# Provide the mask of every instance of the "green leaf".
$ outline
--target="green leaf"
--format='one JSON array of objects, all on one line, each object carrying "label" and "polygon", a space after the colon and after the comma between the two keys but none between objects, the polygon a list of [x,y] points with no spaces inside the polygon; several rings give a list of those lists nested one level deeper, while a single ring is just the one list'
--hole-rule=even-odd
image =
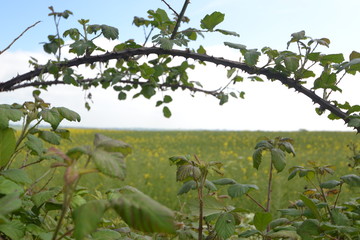
[{"label": "green leaf", "polygon": [[235,219],[233,215],[233,214],[225,212],[226,213],[222,213],[217,220],[215,226],[215,230],[218,236],[224,239],[226,239],[233,235],[235,231]]},{"label": "green leaf", "polygon": [[306,219],[299,227],[297,230],[297,233],[304,239],[314,239],[310,236],[317,236],[320,234],[319,221],[315,219]]},{"label": "green leaf", "polygon": [[55,130],[63,119],[63,118],[59,112],[58,112],[57,108],[53,108],[51,109],[46,109],[41,112],[41,115],[44,121],[50,124],[53,130]]},{"label": "green leaf", "polygon": [[170,103],[172,100],[171,96],[167,95],[165,95],[163,99],[163,102],[166,103]]},{"label": "green leaf", "polygon": [[317,207],[313,201],[305,196],[306,195],[300,195],[300,198],[304,203],[310,210],[316,218],[317,220],[321,221],[322,219],[321,214],[319,212]]},{"label": "green leaf", "polygon": [[349,126],[347,127],[360,127],[360,118],[351,118],[347,125]]},{"label": "green leaf", "polygon": [[84,55],[86,51],[91,52],[96,49],[96,45],[91,41],[81,40],[83,39],[73,42],[75,43],[70,44],[70,48],[69,52],[71,52],[76,54],[79,56]]},{"label": "green leaf", "polygon": [[0,215],[6,215],[18,209],[22,206],[22,202],[20,198],[19,197],[19,193],[14,193],[6,195],[4,197],[0,198]]},{"label": "green leaf", "polygon": [[57,145],[61,144],[60,143],[61,137],[55,133],[54,132],[46,131],[40,131],[39,133],[39,137],[45,141],[52,144]]},{"label": "green leaf", "polygon": [[232,185],[228,188],[228,195],[233,198],[238,197],[240,197],[246,194],[252,190],[258,190],[258,187],[256,185],[248,184],[241,184],[237,183]]},{"label": "green leaf", "polygon": [[18,220],[13,220],[13,221],[6,223],[0,224],[0,232],[1,232],[7,236],[12,240],[23,240],[23,238],[25,234],[25,224]]},{"label": "green leaf", "polygon": [[273,148],[272,150],[271,148],[271,160],[274,166],[278,173],[279,172],[280,172],[285,168],[286,164],[285,154],[282,150],[277,148]]},{"label": "green leaf", "polygon": [[20,121],[23,116],[24,115],[22,111],[18,109],[12,109],[12,106],[5,104],[0,104],[0,129],[4,128],[8,128],[9,124],[9,120],[13,121],[14,122]]},{"label": "green leaf", "polygon": [[236,68],[232,68],[228,70],[227,73],[227,78],[230,78],[236,70]]},{"label": "green leaf", "polygon": [[21,186],[10,180],[9,180],[2,176],[0,176],[0,194],[5,194],[20,193],[20,194],[24,192],[23,186]]},{"label": "green leaf", "polygon": [[196,166],[190,165],[192,164],[188,164],[186,165],[182,165],[177,168],[176,177],[176,181],[186,181],[191,179],[192,181],[193,179],[195,180],[199,179],[201,175],[201,173],[200,169]]},{"label": "green leaf", "polygon": [[324,182],[320,184],[320,186],[321,188],[330,189],[334,188],[340,185],[342,182],[335,180],[331,180]]},{"label": "green leaf", "polygon": [[15,133],[14,129],[10,128],[0,128],[0,166],[1,168],[5,166],[8,163],[15,151],[16,145],[16,140]]},{"label": "green leaf", "polygon": [[177,195],[181,195],[190,191],[191,190],[197,189],[196,188],[196,182],[193,180],[189,180],[191,181],[184,182],[184,183],[179,190],[177,194]]},{"label": "green leaf", "polygon": [[125,100],[127,96],[127,94],[125,92],[121,91],[120,93],[119,91],[118,98],[120,100]]},{"label": "green leaf", "polygon": [[273,232],[266,234],[266,236],[272,239],[286,239],[297,240],[301,240],[301,238],[297,233],[296,231],[283,230],[279,230],[281,231]]},{"label": "green leaf", "polygon": [[124,180],[126,176],[126,167],[123,154],[119,152],[109,152],[102,149],[96,149],[91,155],[97,169],[101,172],[109,176],[118,178],[122,180]]},{"label": "green leaf", "polygon": [[347,184],[353,187],[360,187],[360,177],[358,175],[352,174],[348,174],[350,175],[346,175],[339,178]]},{"label": "green leaf", "polygon": [[259,57],[262,54],[255,49],[252,49],[248,51],[244,54],[245,62],[245,63],[251,66],[253,66],[257,64]]},{"label": "green leaf", "polygon": [[197,51],[198,54],[206,54],[206,51],[202,45],[201,44]]},{"label": "green leaf", "polygon": [[289,219],[285,218],[280,218],[276,219],[270,222],[269,224],[271,229],[275,229],[273,228],[283,225],[288,224],[290,223]]},{"label": "green leaf", "polygon": [[67,150],[69,151],[65,154],[68,156],[72,159],[76,160],[80,158],[83,154],[89,155],[91,154],[91,150],[90,150],[89,146],[79,146],[81,147],[77,147]]},{"label": "green leaf", "polygon": [[299,59],[296,57],[291,56],[289,57],[285,57],[284,61],[286,69],[290,71],[291,72],[295,72],[299,67]]},{"label": "green leaf", "polygon": [[303,214],[303,210],[296,209],[292,208],[288,209],[279,209],[278,211],[283,215],[292,216],[296,217],[304,215]]},{"label": "green leaf", "polygon": [[257,169],[258,169],[261,163],[262,159],[262,153],[263,149],[261,148],[259,148],[255,150],[252,156],[253,160],[253,167]]},{"label": "green leaf", "polygon": [[221,13],[216,11],[217,12],[214,12],[210,15],[206,15],[201,21],[201,25],[200,25],[202,29],[206,29],[210,31],[213,31],[215,27],[216,26],[224,20],[224,18],[225,14]]},{"label": "green leaf", "polygon": [[215,31],[219,32],[225,35],[229,35],[239,37],[241,36],[237,33],[232,31],[231,31],[220,29],[216,29]]},{"label": "green leaf", "polygon": [[75,209],[73,217],[74,217],[74,222],[75,226],[74,231],[74,236],[76,240],[81,240],[89,234],[90,234],[96,230],[107,207],[107,203],[109,203],[105,200],[94,200],[92,201],[86,202],[86,203]]},{"label": "green leaf", "polygon": [[164,106],[163,109],[163,113],[164,117],[169,118],[170,118],[172,114],[171,113],[170,109],[166,106]]},{"label": "green leaf", "polygon": [[255,229],[250,229],[252,230],[247,230],[238,235],[238,237],[245,238],[247,238],[257,234],[261,234],[261,232],[260,231]]},{"label": "green leaf", "polygon": [[345,60],[342,53],[338,54],[331,54],[325,55],[320,58],[320,62],[323,64],[330,63],[341,63]]},{"label": "green leaf", "polygon": [[222,179],[213,180],[212,183],[216,185],[229,185],[236,184],[236,181],[232,179],[228,178],[220,178]]},{"label": "green leaf", "polygon": [[0,174],[1,175],[10,180],[16,183],[24,184],[28,184],[32,183],[32,181],[28,175],[25,170],[21,169],[9,169],[7,170],[1,171]]},{"label": "green leaf", "polygon": [[230,42],[224,42],[224,45],[229,47],[232,48],[242,50],[246,50],[246,46],[241,44],[232,43]]},{"label": "green leaf", "polygon": [[226,101],[227,103],[229,98],[227,94],[221,93],[221,95],[220,93],[218,97],[220,100],[219,104],[222,105],[226,103]]},{"label": "green leaf", "polygon": [[119,35],[119,32],[117,28],[106,25],[101,25],[102,34],[103,34],[105,38],[113,40],[117,39]]},{"label": "green leaf", "polygon": [[331,214],[332,218],[334,219],[334,223],[337,225],[342,226],[351,226],[352,222],[351,221],[345,214],[346,213],[340,212],[340,210],[338,209],[332,209]]},{"label": "green leaf", "polygon": [[28,148],[28,149],[32,150],[33,153],[36,153],[36,155],[41,156],[45,151],[43,144],[43,143],[39,138],[34,135],[30,135],[30,133],[27,137],[28,140],[25,143],[25,144]]},{"label": "green leaf", "polygon": [[97,240],[117,240],[122,238],[121,234],[118,232],[114,230],[108,229],[100,229],[98,230],[92,234],[92,239]]},{"label": "green leaf", "polygon": [[169,158],[170,164],[171,165],[177,164],[175,165],[179,166],[187,164],[190,164],[190,160],[185,156],[173,156]]},{"label": "green leaf", "polygon": [[149,99],[156,94],[156,92],[153,86],[151,85],[145,85],[143,86],[142,87],[141,93],[145,98]]},{"label": "green leaf", "polygon": [[217,189],[215,185],[210,181],[206,180],[205,183],[205,188],[206,188],[211,191],[217,191]]},{"label": "green leaf", "polygon": [[69,121],[75,121],[80,122],[81,120],[81,118],[79,114],[74,111],[71,110],[64,107],[58,107],[56,108],[59,114],[64,118]]},{"label": "green leaf", "polygon": [[55,196],[60,192],[61,192],[61,187],[57,187],[44,191],[39,192],[31,196],[31,199],[35,205],[35,206],[39,208],[40,206],[51,199]]},{"label": "green leaf", "polygon": [[279,142],[280,147],[281,147],[285,148],[282,150],[284,150],[288,153],[292,153],[294,157],[296,155],[293,145],[289,142],[284,141],[280,143]]},{"label": "green leaf", "polygon": [[272,217],[271,213],[267,212],[259,212],[255,213],[253,222],[257,230],[262,231],[263,231],[267,228],[268,224],[272,221]]},{"label": "green leaf", "polygon": [[121,197],[118,199],[113,201],[112,205],[114,209],[119,215],[130,227],[140,231],[153,233],[154,232],[168,233],[172,234],[175,233],[174,216],[173,212],[171,210],[152,199],[148,196],[136,189],[128,186],[120,189]]},{"label": "green leaf", "polygon": [[125,156],[129,155],[132,151],[132,149],[130,145],[122,141],[110,138],[102,134],[97,133],[96,135],[95,133],[94,144],[97,147],[95,148],[100,148],[106,151],[111,152],[118,152],[124,155]]}]

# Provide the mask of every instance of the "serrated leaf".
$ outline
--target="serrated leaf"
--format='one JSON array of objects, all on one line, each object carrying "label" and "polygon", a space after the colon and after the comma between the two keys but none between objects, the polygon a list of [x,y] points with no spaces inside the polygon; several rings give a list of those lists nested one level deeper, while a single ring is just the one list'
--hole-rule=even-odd
[{"label": "serrated leaf", "polygon": [[235,231],[235,219],[233,215],[233,214],[225,212],[226,213],[222,213],[217,220],[215,226],[215,230],[218,236],[224,239],[226,239],[233,235],[233,234]]},{"label": "serrated leaf", "polygon": [[173,156],[169,158],[170,164],[172,165],[176,164],[178,166],[186,164],[189,164],[190,163],[189,159],[185,156]]},{"label": "serrated leaf", "polygon": [[341,63],[345,60],[342,53],[338,54],[331,54],[325,55],[320,58],[320,62],[324,64],[329,62],[332,63]]},{"label": "serrated leaf", "polygon": [[360,177],[358,175],[352,174],[348,174],[350,175],[346,175],[339,178],[347,184],[353,187],[360,187]]},{"label": "serrated leaf", "polygon": [[106,25],[101,25],[102,34],[103,34],[105,38],[113,40],[117,39],[119,35],[119,32],[117,28]]},{"label": "serrated leaf", "polygon": [[229,185],[236,184],[236,181],[232,179],[228,178],[220,178],[222,179],[213,180],[212,183],[216,185]]},{"label": "serrated leaf", "polygon": [[44,121],[50,124],[53,130],[55,130],[63,119],[63,118],[59,112],[58,112],[57,108],[53,108],[51,109],[46,109],[41,112],[41,115]]},{"label": "serrated leaf", "polygon": [[108,229],[100,229],[98,230],[92,234],[92,239],[97,240],[117,240],[122,238],[120,237],[122,237],[120,233],[114,230]]},{"label": "serrated leaf", "polygon": [[340,185],[341,183],[340,181],[334,180],[330,180],[325,182],[324,182],[320,184],[320,186],[321,188],[330,189],[334,188]]},{"label": "serrated leaf", "polygon": [[144,85],[142,88],[141,93],[145,98],[149,99],[156,94],[156,92],[153,86],[151,85]]},{"label": "serrated leaf", "polygon": [[244,54],[245,62],[245,63],[251,66],[255,66],[257,63],[261,54],[261,53],[256,50],[257,49],[253,49],[248,51]]},{"label": "serrated leaf", "polygon": [[214,12],[210,15],[206,15],[201,21],[201,25],[200,25],[202,29],[206,29],[210,31],[213,31],[216,26],[224,20],[224,18],[225,14],[221,13],[216,11],[217,12]]},{"label": "serrated leaf", "polygon": [[75,121],[80,122],[81,120],[81,118],[79,114],[77,113],[76,112],[64,107],[58,107],[56,108],[59,114],[64,118],[69,121]]},{"label": "serrated leaf", "polygon": [[25,143],[26,146],[35,153],[39,156],[40,156],[44,153],[45,149],[44,150],[43,142],[37,137],[33,135],[29,134],[27,137],[27,141]]},{"label": "serrated leaf", "polygon": [[246,50],[246,46],[241,44],[232,43],[230,42],[224,42],[224,45],[229,47],[232,48],[242,50]]},{"label": "serrated leaf", "polygon": [[238,197],[240,197],[246,194],[252,190],[258,190],[258,187],[256,185],[248,184],[241,184],[237,183],[230,186],[227,191],[228,191],[228,195],[233,198]]},{"label": "serrated leaf", "polygon": [[259,212],[255,213],[253,222],[257,230],[262,231],[263,231],[267,228],[268,224],[272,221],[272,217],[271,213],[267,212]]},{"label": "serrated leaf", "polygon": [[289,224],[290,222],[290,220],[286,218],[279,218],[277,219],[276,219],[272,221],[269,223],[270,227],[270,229],[274,229],[274,228],[282,225]]},{"label": "serrated leaf", "polygon": [[225,35],[229,35],[239,37],[241,36],[237,33],[233,31],[231,31],[220,29],[216,29],[215,31],[219,32]]},{"label": "serrated leaf", "polygon": [[273,148],[272,150],[271,148],[271,160],[274,166],[278,173],[279,172],[280,172],[285,168],[286,164],[285,154],[282,150],[277,148]]},{"label": "serrated leaf", "polygon": [[297,240],[301,240],[301,238],[297,233],[296,231],[283,230],[279,230],[281,231],[273,232],[266,234],[266,237],[268,237],[272,239],[286,239]]},{"label": "serrated leaf", "polygon": [[297,233],[304,239],[314,239],[310,236],[317,236],[320,232],[319,221],[315,219],[306,219],[299,227],[297,230]]},{"label": "serrated leaf", "polygon": [[199,179],[201,175],[201,171],[200,170],[197,166],[193,166],[193,165],[188,164],[186,165],[182,165],[177,168],[176,177],[176,181],[184,181],[192,179]]},{"label": "serrated leaf", "polygon": [[297,57],[293,57],[292,56],[288,57],[285,57],[284,61],[286,69],[291,72],[295,72],[299,67],[299,59]]},{"label": "serrated leaf", "polygon": [[14,153],[16,146],[16,140],[15,133],[14,129],[10,128],[5,128],[1,129],[0,127],[0,166],[1,168],[5,166],[9,161]]},{"label": "serrated leaf", "polygon": [[55,133],[54,132],[46,131],[40,131],[39,133],[39,137],[45,141],[52,144],[57,145],[61,144],[60,143],[61,137]]},{"label": "serrated leaf", "polygon": [[132,151],[132,149],[130,145],[124,142],[119,140],[113,139],[102,134],[97,133],[96,135],[95,133],[94,144],[95,145],[97,149],[98,148],[102,149],[108,152],[118,152],[125,156],[129,155]]},{"label": "serrated leaf", "polygon": [[321,214],[320,214],[318,209],[314,202],[310,199],[308,198],[304,195],[300,195],[300,198],[304,203],[310,210],[315,217],[320,221],[322,220]]},{"label": "serrated leaf", "polygon": [[261,163],[262,159],[262,153],[263,149],[261,148],[259,148],[255,150],[252,156],[253,162],[253,167],[257,169],[258,169]]},{"label": "serrated leaf", "polygon": [[51,189],[50,190],[42,191],[31,196],[31,200],[32,200],[36,207],[39,207],[44,203],[48,201],[56,195],[61,191],[61,189],[60,187],[56,187]]},{"label": "serrated leaf", "polygon": [[16,183],[27,184],[32,183],[32,181],[25,170],[21,169],[9,169],[7,170],[1,171],[0,174],[1,175],[10,180]]},{"label": "serrated leaf", "polygon": [[207,180],[205,182],[205,188],[206,188],[211,191],[217,191],[217,189],[215,185],[211,181]]},{"label": "serrated leaf", "polygon": [[66,155],[72,159],[76,160],[80,158],[83,154],[90,155],[91,153],[90,147],[88,146],[81,146],[73,148],[72,148],[67,151]]},{"label": "serrated leaf", "polygon": [[226,103],[226,101],[227,103],[229,98],[227,94],[221,93],[218,97],[220,100],[219,105],[222,105]]},{"label": "serrated leaf", "polygon": [[181,195],[188,192],[193,189],[196,189],[196,182],[194,180],[190,180],[190,181],[185,182],[178,191],[177,194],[177,195]]},{"label": "serrated leaf", "polygon": [[0,215],[4,215],[4,216],[20,208],[22,204],[22,202],[20,198],[19,197],[19,193],[13,193],[4,196],[0,198]]},{"label": "serrated leaf", "polygon": [[257,234],[261,234],[261,232],[260,231],[255,229],[250,229],[252,230],[246,230],[246,231],[239,234],[238,237],[245,238],[247,238]]},{"label": "serrated leaf", "polygon": [[356,127],[354,128],[360,127],[360,118],[351,118],[348,123],[348,125],[347,123],[348,127]]},{"label": "serrated leaf", "polygon": [[6,223],[0,224],[0,231],[11,239],[14,240],[23,240],[23,238],[25,234],[25,224],[18,220],[13,220],[13,221]]},{"label": "serrated leaf", "polygon": [[109,152],[102,149],[95,149],[97,150],[93,151],[91,155],[94,162],[98,170],[106,175],[124,180],[126,176],[126,166],[123,153],[117,152]]},{"label": "serrated leaf", "polygon": [[73,214],[75,227],[74,228],[74,236],[76,240],[80,240],[85,239],[83,238],[89,234],[90,234],[96,230],[107,207],[107,201],[105,200],[95,200],[87,202],[74,210],[74,216]]},{"label": "serrated leaf", "polygon": [[113,201],[112,205],[114,209],[119,215],[130,227],[140,231],[153,233],[154,232],[168,233],[172,234],[175,233],[174,216],[173,212],[171,210],[152,199],[148,196],[138,190],[131,187],[125,187],[120,189],[121,197],[118,199]]}]

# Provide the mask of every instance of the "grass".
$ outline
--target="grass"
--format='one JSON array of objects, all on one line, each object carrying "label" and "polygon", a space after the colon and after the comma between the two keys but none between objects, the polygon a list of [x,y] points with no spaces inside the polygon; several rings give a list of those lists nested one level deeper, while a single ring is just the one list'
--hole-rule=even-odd
[{"label": "grass", "polygon": [[[275,175],[273,191],[273,207],[278,209],[287,207],[289,201],[297,199],[299,192],[303,191],[307,183],[302,179],[295,179],[287,181],[289,167],[296,166],[308,166],[307,162],[312,161],[322,164],[330,164],[336,166],[336,174],[331,179],[336,179],[342,175],[350,173],[347,156],[352,155],[346,145],[352,142],[360,144],[359,138],[354,133],[338,132],[230,132],[204,131],[127,131],[80,129],[70,129],[72,141],[64,141],[60,148],[64,150],[77,146],[86,145],[91,145],[95,133],[101,133],[113,138],[129,143],[133,148],[133,153],[127,159],[127,177],[125,181],[121,181],[104,176],[86,175],[79,184],[94,189],[100,189],[118,188],[125,185],[130,185],[136,187],[156,200],[173,209],[179,209],[181,202],[186,196],[176,197],[177,192],[182,183],[175,182],[176,167],[169,165],[168,158],[175,155],[196,155],[200,158],[207,161],[221,161],[224,165],[224,177],[232,178],[241,183],[255,184],[259,186],[260,190],[252,193],[255,198],[264,203],[266,199],[265,193],[268,176],[269,157],[265,156],[264,161],[258,171],[252,167],[252,153],[258,138],[265,136],[271,138],[279,136],[293,138],[295,142],[296,157],[287,156],[287,168],[282,172]],[[253,210],[260,210],[245,198],[236,200],[236,205]],[[49,165],[44,163],[44,169],[35,168],[31,169],[34,178],[40,176]],[[345,188],[344,198],[358,190]],[[57,172],[55,177],[62,181],[61,173]],[[210,179],[219,178],[214,175]]]}]

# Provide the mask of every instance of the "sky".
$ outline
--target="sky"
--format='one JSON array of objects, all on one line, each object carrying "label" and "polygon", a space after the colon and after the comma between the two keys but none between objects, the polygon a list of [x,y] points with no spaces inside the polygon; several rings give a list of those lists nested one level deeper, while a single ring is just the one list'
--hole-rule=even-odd
[{"label": "sky", "polygon": [[[90,112],[84,108],[84,96],[88,93],[72,87],[58,86],[42,92],[42,97],[54,106],[63,106],[78,112],[83,120],[79,123],[64,122],[64,125],[74,127],[144,129],[161,129],[242,130],[291,131],[303,130],[350,131],[341,121],[329,121],[325,115],[319,117],[315,112],[315,106],[308,98],[289,89],[277,82],[269,82],[257,83],[246,81],[231,88],[246,92],[244,100],[232,99],[225,105],[219,107],[219,101],[213,97],[199,93],[193,97],[187,91],[172,93],[174,101],[169,105],[173,116],[168,119],[163,117],[161,109],[154,106],[166,93],[160,93],[150,100],[140,98],[118,101],[116,93],[110,90],[90,89],[93,99]],[[360,51],[360,34],[358,30],[360,1],[354,0],[337,1],[333,0],[304,0],[300,1],[280,0],[267,1],[263,0],[244,1],[234,0],[211,1],[207,0],[193,0],[188,7],[186,15],[191,19],[190,24],[181,27],[199,27],[201,18],[217,10],[225,14],[225,20],[217,27],[241,34],[239,38],[226,36],[219,34],[206,34],[205,39],[199,41],[211,55],[237,60],[239,56],[238,52],[224,46],[223,41],[243,44],[251,48],[260,48],[267,46],[284,51],[291,34],[305,29],[307,35],[317,38],[326,37],[331,40],[330,48],[321,48],[324,53],[343,53],[346,58],[354,50]],[[144,41],[143,29],[135,27],[132,22],[134,16],[146,17],[146,10],[161,8],[172,14],[162,0],[149,0],[127,1],[110,0],[104,1],[82,0],[72,1],[39,0],[35,1],[23,1],[20,7],[18,3],[7,1],[2,4],[2,13],[0,17],[0,50],[4,48],[27,27],[40,20],[40,24],[30,30],[6,52],[0,56],[0,81],[5,81],[18,74],[29,71],[28,61],[31,55],[44,63],[49,57],[42,49],[42,42],[47,41],[47,35],[55,33],[53,19],[47,16],[49,12],[48,6],[53,6],[56,11],[70,10],[75,14],[68,19],[61,21],[60,31],[73,27],[79,27],[77,19],[90,19],[90,23],[111,25],[118,28],[120,34],[118,42],[134,39],[140,42]],[[199,81],[213,90],[226,83],[226,70],[209,63],[207,67],[198,67],[196,71],[189,72],[190,80]],[[348,100],[354,104],[359,104],[358,91],[360,87],[360,78],[356,76],[343,79],[343,96],[337,95],[341,101]],[[20,102],[31,100],[32,88],[0,94],[0,103]],[[184,1],[168,0],[169,4],[179,12]],[[110,47],[115,44],[102,39],[102,43]]]}]

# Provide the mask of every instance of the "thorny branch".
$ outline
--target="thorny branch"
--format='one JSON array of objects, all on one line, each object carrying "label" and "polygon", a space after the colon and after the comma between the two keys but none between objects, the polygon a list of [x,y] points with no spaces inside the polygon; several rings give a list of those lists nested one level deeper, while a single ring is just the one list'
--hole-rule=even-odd
[{"label": "thorny branch", "polygon": [[22,37],[25,33],[26,32],[30,29],[34,27],[39,23],[42,21],[38,21],[32,25],[28,27],[17,37],[4,49],[1,52],[0,50],[0,55],[9,49],[10,49],[10,48],[18,39]]},{"label": "thorny branch", "polygon": [[[318,96],[315,92],[310,90],[305,87],[298,81],[270,68],[260,68],[236,61],[206,55],[184,50],[175,50],[177,49],[167,50],[156,47],[141,47],[143,48],[131,49],[115,52],[111,52],[100,55],[88,56],[77,58],[67,61],[60,62],[56,64],[58,68],[79,66],[83,64],[89,64],[97,62],[106,62],[113,59],[128,59],[133,56],[154,54],[161,55],[168,55],[189,58],[200,61],[213,63],[217,65],[222,65],[226,67],[235,68],[239,69],[249,74],[263,75],[268,79],[272,79],[277,80],[288,87],[292,88],[310,98],[315,104],[319,104],[322,109],[328,110],[335,115],[340,118],[347,124],[349,121],[349,115],[334,105]],[[10,80],[0,83],[0,92],[12,91],[16,85],[26,81],[30,81],[34,78],[49,71],[46,66],[43,66],[24,74],[17,76]],[[360,128],[356,128],[357,132],[360,133]]]}]

